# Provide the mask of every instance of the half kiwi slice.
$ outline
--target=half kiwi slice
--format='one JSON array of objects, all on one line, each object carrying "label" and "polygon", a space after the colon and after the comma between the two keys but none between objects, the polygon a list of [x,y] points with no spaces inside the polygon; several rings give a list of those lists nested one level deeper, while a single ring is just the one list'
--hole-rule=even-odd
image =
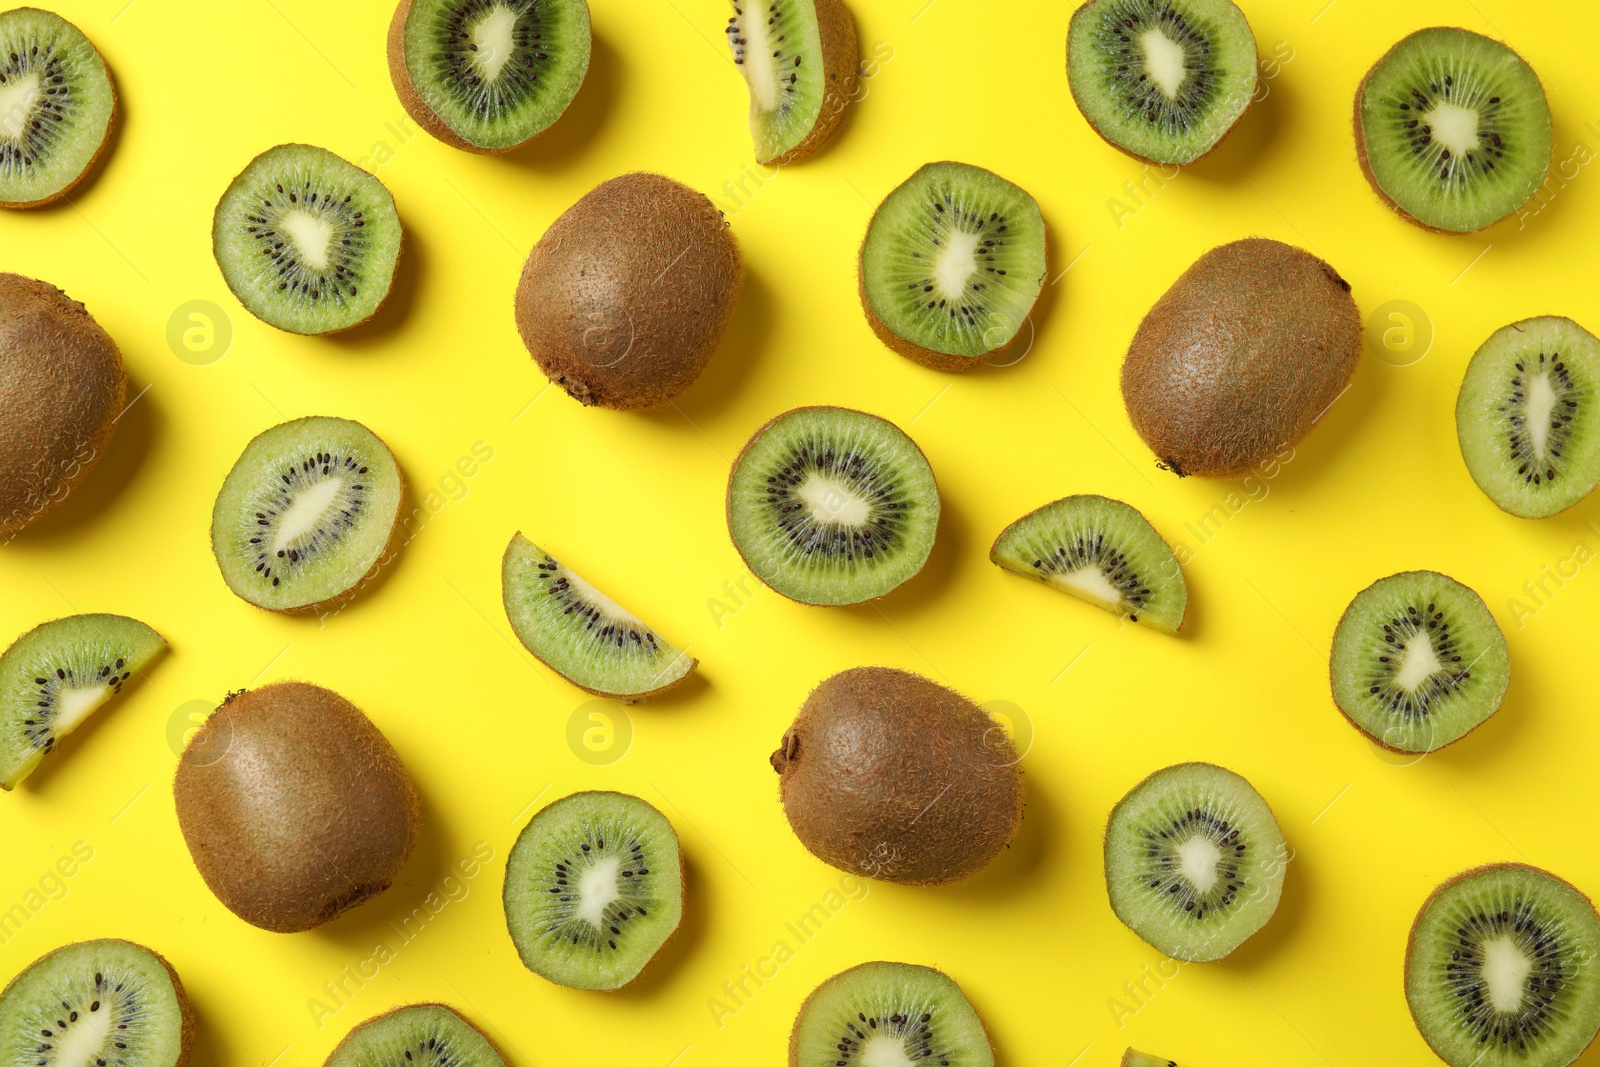
[{"label": "half kiwi slice", "polygon": [[258,155],[231,183],[215,209],[212,235],[214,256],[230,289],[252,315],[279,329],[298,334],[325,334],[354,327],[372,316],[390,292],[402,244],[401,225],[390,193],[377,178],[323,148],[286,143]]},{"label": "half kiwi slice", "polygon": [[859,252],[859,294],[867,318],[877,336],[894,351],[935,370],[968,370],[1011,342],[1029,316],[1046,276],[1046,228],[1035,199],[1017,185],[983,168],[953,161],[925,164],[886,197],[873,216]]},{"label": "half kiwi slice", "polygon": [[577,792],[537,812],[518,837],[508,858],[503,898],[509,932],[526,967],[557,984],[583,989],[612,990],[631,982],[678,928],[683,910],[683,884],[678,836],[665,816],[639,797],[613,792]]},{"label": "half kiwi slice", "polygon": [[329,1056],[324,1067],[504,1067],[504,1060],[486,1036],[452,1008],[441,1004],[416,1004],[398,1008],[359,1025],[350,1031]]},{"label": "half kiwi slice", "polygon": [[15,978],[0,995],[0,1042],[6,1064],[51,1067],[180,1067],[189,1059],[194,1027],[186,994],[175,970],[155,952],[127,941],[107,939],[73,943],[44,955]]},{"label": "half kiwi slice", "polygon": [[1077,106],[1097,133],[1112,145],[1140,159],[1159,164],[1187,164],[1209,153],[1251,105],[1257,86],[1257,49],[1253,32],[1243,12],[1228,0],[1090,0],[1075,11],[1068,30],[1067,67],[1069,85]]},{"label": "half kiwi slice", "polygon": [[1288,855],[1281,829],[1266,802],[1244,777],[1212,764],[1192,762],[1159,770],[1133,788],[1111,811],[1104,842],[1106,884],[1111,905],[1120,920],[1153,947],[1171,957],[1191,961],[1211,961],[1225,957],[1266,924],[1278,907]]},{"label": "half kiwi slice", "polygon": [[107,66],[93,44],[73,24],[51,12],[25,6],[0,13],[0,207],[26,208],[45,205],[64,197],[88,174],[108,143],[116,115],[117,99]]},{"label": "half kiwi slice", "polygon": [[134,619],[112,614],[81,614],[43,623],[19,637],[0,657],[0,788],[11,790],[91,714],[114,697],[166,649],[166,641],[150,627]]},{"label": "half kiwi slice", "polygon": [[1129,1048],[1125,1053],[1121,1062],[1121,1067],[1178,1067],[1175,1061]]},{"label": "half kiwi slice", "polygon": [[678,685],[696,667],[696,661],[627,610],[518,532],[514,534],[502,558],[502,600],[509,620],[520,641],[534,656],[581,688],[598,695],[640,700]]},{"label": "half kiwi slice", "polygon": [[952,1067],[993,1067],[994,1054],[982,1022],[958,985],[944,973],[926,966],[881,961],[860,964],[838,974],[819,985],[802,1005],[790,1036],[789,1067],[873,1067],[877,1065],[930,1063]]},{"label": "half kiwi slice", "polygon": [[877,416],[838,407],[797,408],[773,419],[754,434],[733,463],[727,494],[727,517],[732,540],[754,575],[780,594],[803,603],[826,605],[851,604],[884,595],[919,572],[932,549],[939,515],[939,498],[932,470],[917,445],[895,425]]},{"label": "half kiwi slice", "polygon": [[759,162],[780,165],[796,162],[814,152],[837,126],[857,87],[858,41],[853,19],[841,0],[735,0],[726,31],[736,64],[747,82],[750,98],[749,122]]},{"label": "half kiwi slice", "polygon": [[247,446],[225,480],[214,506],[211,530],[212,550],[225,581],[238,596],[260,607],[282,612],[321,611],[346,601],[386,561],[397,540],[405,482],[392,454],[380,439],[360,423],[335,417],[308,417],[281,424],[258,435]]},{"label": "half kiwi slice", "polygon": [[1440,885],[1423,904],[1411,929],[1405,964],[1406,997],[1419,1032],[1436,1054],[1452,1067],[1564,1067],[1578,1059],[1600,1030],[1600,919],[1588,898],[1564,881],[1541,869],[1519,864],[1498,864],[1470,870]]},{"label": "half kiwi slice", "polygon": [[1381,198],[1402,215],[1429,229],[1451,233],[1482,230],[1524,206],[1544,183],[1552,148],[1552,118],[1540,80],[1530,66],[1508,46],[1466,29],[1438,27],[1417,31],[1397,43],[1367,72],[1356,93],[1354,123],[1358,159],[1369,182]]},{"label": "half kiwi slice", "polygon": [[1101,496],[1084,494],[1066,497],[1027,514],[1003,530],[990,550],[990,560],[1003,569],[1034,579],[1114,613],[1167,634],[1175,634],[1182,625],[1187,603],[1187,589],[1180,565],[1169,547],[1140,512],[1125,503]]},{"label": "half kiwi slice", "polygon": [[1457,401],[1456,420],[1460,448],[1470,475],[1487,496],[1506,512],[1526,518],[1543,518],[1565,510],[1587,497],[1600,482],[1600,340],[1569,318],[1546,316],[1519,321],[1498,330],[1476,351],[1468,366]]},{"label": "half kiwi slice", "polygon": [[1349,721],[1379,745],[1399,752],[1424,753],[1449,745],[1475,728],[1499,708],[1510,679],[1510,666],[1504,637],[1480,596],[1465,585],[1434,571],[1411,571],[1380,579],[1355,597],[1338,623],[1333,640],[1330,671],[1334,701]]}]

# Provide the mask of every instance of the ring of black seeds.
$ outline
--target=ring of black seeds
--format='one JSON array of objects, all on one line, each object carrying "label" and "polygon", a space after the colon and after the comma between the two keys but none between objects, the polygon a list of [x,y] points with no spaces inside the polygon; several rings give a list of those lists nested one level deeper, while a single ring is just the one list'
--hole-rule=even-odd
[{"label": "ring of black seeds", "polygon": [[[1151,595],[1151,590],[1138,573],[1133,570],[1123,552],[1105,547],[1103,535],[1097,533],[1091,542],[1080,535],[1071,545],[1059,545],[1051,556],[1032,560],[1032,567],[1043,576],[1072,573],[1093,566],[1115,587],[1125,603],[1141,609]],[[1137,614],[1129,614],[1130,621],[1137,621]]]},{"label": "ring of black seeds", "polygon": [[[837,451],[831,444],[806,440],[791,446],[779,471],[766,477],[765,505],[775,514],[775,524],[796,554],[807,556],[841,557],[846,560],[873,559],[878,551],[890,549],[898,542],[902,527],[901,513],[909,506],[899,483],[883,471],[874,458],[853,447]],[[845,482],[848,490],[868,502],[868,518],[861,526],[816,521],[810,505],[799,497],[798,489],[814,474]]]},{"label": "ring of black seeds", "polygon": [[[1130,117],[1142,117],[1150,127],[1167,134],[1186,134],[1195,116],[1205,115],[1218,94],[1217,73],[1210,65],[1209,37],[1169,4],[1158,0],[1127,0],[1105,14],[1096,26],[1095,40],[1106,60],[1107,71]],[[1146,56],[1138,39],[1141,32],[1155,28],[1182,50],[1185,75],[1174,98],[1169,99],[1145,72]]]},{"label": "ring of black seeds", "polygon": [[[1461,87],[1456,84],[1452,74],[1435,72],[1425,89],[1413,87],[1407,93],[1390,99],[1391,119],[1419,163],[1435,174],[1445,188],[1462,186],[1472,180],[1475,173],[1488,173],[1495,169],[1495,161],[1504,157],[1506,145],[1502,135],[1511,136],[1510,128],[1498,125],[1501,97],[1497,95],[1485,97],[1486,91],[1477,86]],[[1477,112],[1478,148],[1456,156],[1433,140],[1433,131],[1425,116],[1440,103],[1450,103]]]},{"label": "ring of black seeds", "polygon": [[[344,481],[351,476],[365,475],[369,469],[358,458],[336,452],[321,452],[282,470],[272,498],[258,501],[254,514],[257,525],[264,529],[248,542],[255,547],[254,571],[277,587],[281,578],[291,576],[319,553],[338,544],[346,531],[354,528],[367,501],[367,487],[362,483]],[[292,505],[297,492],[332,475],[336,470],[341,477],[341,488],[337,499],[337,513],[330,518],[326,514],[309,536],[302,534],[287,548],[272,550],[270,534],[278,516]]]},{"label": "ring of black seeds", "polygon": [[949,1053],[936,1047],[930,1023],[933,1017],[931,1012],[898,1011],[870,1016],[858,1011],[856,1020],[847,1020],[836,1046],[845,1057],[834,1061],[835,1067],[850,1067],[852,1060],[862,1054],[865,1043],[872,1037],[883,1036],[898,1038],[902,1041],[904,1050],[913,1060],[937,1063],[942,1067],[949,1067]]},{"label": "ring of black seeds", "polygon": [[[1239,830],[1226,819],[1197,807],[1186,810],[1163,830],[1143,830],[1145,864],[1138,873],[1148,888],[1164,893],[1174,910],[1199,920],[1209,912],[1226,911],[1237,899],[1247,883],[1240,873],[1246,861],[1247,845],[1240,840]],[[1198,836],[1206,837],[1218,848],[1217,881],[1205,893],[1199,893],[1181,873],[1182,860],[1176,847]]]},{"label": "ring of black seeds", "polygon": [[604,906],[599,926],[576,916],[580,895],[572,884],[582,871],[607,855],[605,842],[608,831],[590,828],[577,840],[577,847],[565,860],[555,861],[550,868],[552,887],[549,892],[555,899],[545,916],[547,937],[599,953],[605,949],[617,950],[616,940],[629,919],[649,915],[648,906],[654,906],[654,897],[642,880],[650,874],[649,859],[637,837],[630,837],[621,845],[613,832],[612,856],[620,853],[622,864],[618,872],[618,898]]},{"label": "ring of black seeds", "polygon": [[659,650],[657,635],[650,629],[642,625],[616,620],[604,615],[595,607],[580,599],[556,560],[547,555],[538,563],[534,577],[545,585],[545,593],[563,603],[563,615],[578,614],[585,627],[594,637],[619,648],[632,644],[648,648],[652,653]]},{"label": "ring of black seeds", "polygon": [[4,65],[0,67],[0,86],[6,85],[11,79],[37,72],[43,92],[33,105],[31,118],[20,140],[7,140],[0,144],[0,178],[13,179],[12,171],[20,171],[23,178],[36,163],[48,161],[52,151],[63,138],[63,122],[72,114],[76,104],[74,93],[79,80],[56,49],[53,42],[45,42],[42,55],[38,43],[11,42]]},{"label": "ring of black seeds", "polygon": [[[1509,400],[1499,405],[1498,409],[1506,418],[1511,428],[1507,435],[1508,454],[1526,484],[1538,485],[1555,481],[1560,472],[1534,449],[1531,432],[1527,425],[1526,382],[1529,360],[1520,360],[1514,365],[1517,372],[1511,381],[1513,391]],[[1559,353],[1540,352],[1536,372],[1544,372],[1556,396],[1556,407],[1552,411],[1545,451],[1549,456],[1560,457],[1570,435],[1570,426],[1578,406],[1572,394],[1578,389]]]},{"label": "ring of black seeds", "polygon": [[[1377,657],[1368,679],[1369,692],[1390,711],[1410,721],[1424,721],[1436,705],[1463,690],[1471,676],[1469,664],[1463,665],[1462,649],[1450,632],[1450,624],[1434,603],[1429,603],[1425,610],[1411,604],[1383,624],[1384,640],[1390,651]],[[1401,669],[1406,643],[1418,633],[1426,633],[1441,667],[1421,682],[1414,690],[1408,691],[1395,683],[1394,679]]]},{"label": "ring of black seeds", "polygon": [[[934,192],[929,202],[933,212],[925,217],[932,223],[923,232],[935,251],[931,253],[911,252],[913,258],[934,261],[953,231],[979,235],[981,239],[973,257],[985,272],[1005,276],[1006,270],[993,265],[996,256],[1007,243],[1007,222],[1005,216],[992,212],[985,217],[982,212],[969,210],[946,190]],[[981,296],[970,297],[966,302],[951,306],[948,297],[929,298],[923,310],[946,311],[949,319],[956,320],[959,311],[963,325],[976,329],[989,311]],[[937,287],[932,277],[928,276],[908,283],[908,289],[933,294]],[[980,294],[987,290],[988,284],[980,279],[967,283],[968,293]]]},{"label": "ring of black seeds", "polygon": [[[94,1067],[126,1067],[128,1044],[122,1039],[131,1031],[136,1035],[143,1023],[149,1021],[150,1011],[141,988],[130,986],[114,974],[109,978],[98,971],[94,976],[94,989],[83,995],[90,998],[88,1009],[90,1013],[98,1012],[105,1001],[110,1018],[116,1022],[107,1035],[115,1034],[94,1061]],[[36,1067],[48,1064],[45,1054],[54,1050],[54,1043],[65,1037],[80,1020],[80,1013],[69,1000],[62,999],[59,1013],[52,1004],[31,1007],[41,1040],[32,1050],[38,1054]]]},{"label": "ring of black seeds", "polygon": [[57,739],[52,730],[53,723],[59,714],[59,695],[62,690],[98,685],[110,686],[113,694],[119,693],[123,685],[131,676],[122,658],[117,658],[114,662],[89,671],[82,678],[74,671],[59,667],[52,673],[35,677],[34,682],[37,687],[35,710],[32,718],[23,720],[23,736],[32,747],[48,753],[52,752]]},{"label": "ring of black seeds", "polygon": [[[296,187],[292,182],[287,191],[281,181],[257,193],[261,204],[254,214],[246,214],[247,230],[263,255],[272,261],[278,292],[288,292],[314,304],[325,300],[345,307],[366,283],[364,272],[366,253],[363,212],[352,207],[353,194],[319,193],[308,178]],[[318,216],[331,227],[327,267],[317,268],[299,258],[292,240],[277,228],[292,211],[304,211]]]},{"label": "ring of black seeds", "polygon": [[[468,111],[488,122],[514,111],[531,93],[540,75],[554,65],[542,42],[540,0],[465,0],[440,12],[428,39],[441,43],[425,58],[435,76]],[[478,49],[470,29],[496,6],[513,10],[512,53],[494,79],[486,82],[478,72],[473,58]]]},{"label": "ring of black seeds", "polygon": [[[1509,909],[1490,915],[1475,912],[1456,924],[1457,943],[1444,967],[1444,980],[1454,993],[1461,1023],[1483,1044],[1493,1042],[1505,1047],[1527,1048],[1526,1041],[1543,1036],[1545,1021],[1562,995],[1567,965],[1565,947],[1557,936],[1542,925],[1527,902],[1519,900]],[[1482,951],[1485,943],[1505,936],[1532,965],[1522,984],[1523,1006],[1516,1012],[1499,1012],[1489,1000],[1482,972],[1484,962]]]}]

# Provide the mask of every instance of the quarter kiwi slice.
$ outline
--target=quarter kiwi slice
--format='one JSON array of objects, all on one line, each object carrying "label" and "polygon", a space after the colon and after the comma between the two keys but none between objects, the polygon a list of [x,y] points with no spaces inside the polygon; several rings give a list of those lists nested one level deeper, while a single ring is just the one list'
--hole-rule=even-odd
[{"label": "quarter kiwi slice", "polygon": [[352,1029],[333,1051],[325,1063],[325,1067],[504,1067],[504,1060],[486,1036],[451,1007],[440,1004],[416,1004],[399,1008],[369,1020]]},{"label": "quarter kiwi slice", "polygon": [[1600,920],[1588,898],[1560,878],[1537,868],[1520,864],[1497,864],[1469,870],[1440,885],[1425,901],[1411,929],[1405,964],[1406,997],[1417,1028],[1431,1049],[1451,1067],[1564,1067],[1578,1059],[1600,1030],[1600,980],[1595,966],[1600,957]]},{"label": "quarter kiwi slice", "polygon": [[639,797],[613,792],[577,792],[538,811],[521,833],[509,854],[503,898],[509,932],[526,967],[552,981],[575,989],[616,990],[634,979],[677,929],[682,916],[683,888],[678,836],[665,816]]},{"label": "quarter kiwi slice", "polygon": [[696,661],[627,610],[518,532],[510,541],[502,559],[502,589],[505,612],[520,641],[534,656],[581,688],[596,694],[632,700],[651,696],[676,686],[694,670]]},{"label": "quarter kiwi slice", "polygon": [[230,289],[250,313],[278,329],[300,334],[326,334],[353,327],[370,318],[389,294],[401,249],[402,231],[392,197],[379,179],[323,148],[286,143],[258,155],[231,183],[215,209],[212,235],[214,256]]},{"label": "quarter kiwi slice", "polygon": [[759,162],[780,165],[796,162],[813,153],[833,132],[857,89],[858,43],[854,21],[842,0],[733,0],[733,14],[726,29],[734,59],[746,80],[750,96],[749,122]]},{"label": "quarter kiwi slice", "polygon": [[1357,155],[1365,175],[1381,199],[1404,216],[1430,230],[1468,233],[1483,229],[1525,206],[1545,181],[1552,145],[1552,117],[1539,77],[1519,55],[1504,44],[1465,29],[1438,27],[1416,31],[1396,44],[1367,73],[1356,92],[1354,124]]},{"label": "quarter kiwi slice", "polygon": [[1487,496],[1506,512],[1528,518],[1543,518],[1565,510],[1587,497],[1600,482],[1600,340],[1569,318],[1546,316],[1519,321],[1498,330],[1476,351],[1468,366],[1457,401],[1456,420],[1460,448],[1470,475]]},{"label": "quarter kiwi slice", "polygon": [[1067,67],[1069,85],[1077,106],[1095,131],[1110,144],[1140,159],[1159,164],[1186,164],[1205,156],[1222,140],[1252,103],[1257,85],[1256,39],[1244,14],[1230,0],[1090,0],[1075,11],[1068,30]]},{"label": "quarter kiwi slice", "polygon": [[1510,668],[1505,639],[1481,597],[1467,586],[1434,571],[1411,571],[1380,579],[1355,597],[1338,623],[1333,640],[1330,669],[1334,700],[1347,719],[1379,745],[1400,752],[1425,753],[1455,742],[1498,710],[1509,682]]},{"label": "quarter kiwi slice", "polygon": [[78,725],[117,694],[160,655],[167,646],[163,638],[143,622],[113,614],[83,614],[43,623],[19,637],[0,657],[0,777],[0,788],[11,790]]},{"label": "quarter kiwi slice", "polygon": [[1040,508],[1011,523],[999,536],[990,550],[990,560],[1001,568],[1042,582],[1102,608],[1167,634],[1176,634],[1183,621],[1187,603],[1187,587],[1180,567],[1171,549],[1140,512],[1125,503],[1101,496],[1084,494],[1066,497]]},{"label": "quarter kiwi slice", "polygon": [[887,196],[873,216],[859,252],[859,294],[867,318],[877,336],[892,350],[930,368],[951,371],[968,370],[1011,342],[1030,314],[1047,274],[1045,224],[1035,200],[1022,188],[983,168],[954,161],[926,164]]},{"label": "quarter kiwi slice", "polygon": [[195,1027],[180,977],[162,957],[144,947],[122,940],[104,939],[70,944],[42,956],[14,979],[0,995],[0,1042],[4,1064],[35,1067],[180,1067],[188,1061]]},{"label": "quarter kiwi slice", "polygon": [[258,435],[247,446],[225,480],[214,507],[211,530],[212,550],[226,583],[238,596],[260,607],[283,612],[324,611],[349,599],[386,561],[397,544],[404,480],[392,454],[380,439],[359,422],[330,417],[308,417],[281,424]]},{"label": "quarter kiwi slice", "polygon": [[896,426],[877,416],[838,407],[797,408],[773,419],[754,434],[733,463],[727,495],[727,515],[731,538],[754,575],[780,594],[803,603],[822,605],[851,604],[884,595],[919,572],[933,547],[940,506],[934,475],[918,446]]},{"label": "quarter kiwi slice", "polygon": [[944,973],[926,966],[881,961],[859,964],[819,984],[802,1005],[790,1036],[788,1067],[867,1067],[927,1064],[955,1067],[993,1067],[994,1053],[980,1018],[958,985]]},{"label": "quarter kiwi slice", "polygon": [[1281,829],[1266,802],[1244,777],[1213,764],[1193,762],[1158,770],[1132,789],[1112,810],[1105,835],[1105,876],[1111,905],[1119,919],[1151,946],[1175,959],[1210,962],[1225,957],[1266,924],[1278,907],[1288,855]]},{"label": "quarter kiwi slice", "polygon": [[1178,1067],[1176,1062],[1163,1057],[1153,1055],[1130,1048],[1125,1051],[1120,1067]]},{"label": "quarter kiwi slice", "polygon": [[71,23],[49,11],[26,7],[0,13],[0,206],[18,208],[41,206],[63,198],[88,174],[108,144],[117,109],[117,97],[107,66],[93,44]]}]

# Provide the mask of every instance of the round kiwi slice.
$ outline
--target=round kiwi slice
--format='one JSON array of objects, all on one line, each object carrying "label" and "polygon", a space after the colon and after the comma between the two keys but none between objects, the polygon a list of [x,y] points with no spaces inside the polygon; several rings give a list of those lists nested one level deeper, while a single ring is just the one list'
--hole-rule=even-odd
[{"label": "round kiwi slice", "polygon": [[1086,494],[1066,497],[1038,509],[1011,523],[997,538],[989,553],[991,561],[1004,569],[1034,579],[1114,613],[1172,635],[1182,626],[1187,604],[1187,586],[1178,563],[1170,548],[1140,512],[1123,502]]},{"label": "round kiwi slice", "polygon": [[1228,0],[1089,0],[1073,14],[1068,30],[1067,67],[1069,86],[1078,107],[1095,131],[1110,144],[1140,159],[1159,164],[1185,164],[1205,156],[1222,140],[1252,103],[1257,85],[1257,49],[1253,32],[1243,12]]},{"label": "round kiwi slice", "polygon": [[1125,1053],[1121,1062],[1121,1067],[1178,1067],[1175,1061],[1136,1050],[1130,1047]]},{"label": "round kiwi slice", "polygon": [[1243,776],[1212,764],[1193,762],[1159,770],[1133,788],[1112,810],[1105,835],[1105,875],[1110,902],[1119,919],[1154,948],[1176,959],[1210,962],[1225,957],[1264,926],[1278,908],[1288,857],[1283,835],[1267,803]]},{"label": "round kiwi slice", "polygon": [[1504,511],[1526,518],[1543,518],[1565,510],[1587,497],[1600,482],[1600,340],[1569,318],[1546,316],[1519,321],[1498,330],[1476,351],[1468,366],[1457,401],[1456,418],[1459,445],[1469,472],[1482,491]]},{"label": "round kiwi slice", "polygon": [[106,939],[73,943],[46,954],[23,971],[0,994],[0,1042],[6,1064],[39,1067],[182,1067],[188,1060],[194,1033],[194,1022],[182,983],[170,965],[153,951],[127,941]]},{"label": "round kiwi slice", "polygon": [[857,90],[858,42],[853,18],[842,0],[735,0],[726,31],[735,61],[748,84],[750,99],[749,122],[759,162],[784,166],[810,156],[832,133]]},{"label": "round kiwi slice", "polygon": [[456,148],[483,153],[507,152],[539,135],[564,114],[584,81],[591,53],[590,13],[585,0],[401,0],[390,23],[387,46],[390,74],[398,96],[409,115],[434,137]]},{"label": "round kiwi slice", "polygon": [[1431,1049],[1451,1067],[1564,1067],[1578,1059],[1600,1030],[1600,980],[1594,964],[1600,957],[1600,920],[1588,898],[1555,875],[1523,864],[1499,864],[1472,869],[1440,885],[1424,903],[1411,929],[1405,964],[1406,997],[1418,1029]]},{"label": "round kiwi slice", "polygon": [[504,1060],[489,1039],[455,1010],[442,1004],[416,1004],[398,1008],[359,1025],[350,1031],[329,1056],[323,1067],[504,1067]]},{"label": "round kiwi slice", "polygon": [[1552,148],[1552,118],[1540,80],[1530,66],[1508,46],[1466,29],[1437,27],[1416,31],[1392,47],[1367,73],[1356,92],[1354,124],[1358,160],[1370,184],[1383,200],[1402,215],[1430,230],[1459,233],[1482,230],[1524,206],[1544,183]]},{"label": "round kiwi slice", "polygon": [[526,967],[551,981],[579,989],[614,990],[632,981],[677,929],[684,909],[679,840],[669,821],[653,806],[634,796],[613,792],[579,792],[557,801],[535,814],[519,836],[509,855],[503,899],[509,933]]},{"label": "round kiwi slice", "polygon": [[215,209],[212,234],[213,252],[227,285],[249,312],[268,324],[297,334],[325,334],[354,327],[373,316],[390,291],[401,249],[403,231],[390,193],[377,178],[323,148],[285,143],[259,154],[231,183]]},{"label": "round kiwi slice", "polygon": [[1510,670],[1505,639],[1480,596],[1465,585],[1434,571],[1411,571],[1380,579],[1355,597],[1338,623],[1333,640],[1330,669],[1334,700],[1349,721],[1381,746],[1402,752],[1423,753],[1451,744],[1479,725],[1499,708],[1509,682]]},{"label": "round kiwi slice", "polygon": [[851,604],[884,595],[919,572],[932,549],[939,513],[939,497],[932,471],[918,446],[895,425],[877,416],[838,407],[808,407],[781,414],[756,431],[732,465],[727,495],[727,519],[733,542],[754,575],[780,594],[803,603],[822,605]]},{"label": "round kiwi slice", "polygon": [[117,110],[117,97],[107,66],[93,44],[71,23],[49,11],[26,7],[0,13],[0,206],[18,208],[41,206],[63,198],[87,175],[108,145]]},{"label": "round kiwi slice", "polygon": [[944,973],[926,966],[881,961],[859,964],[823,982],[805,999],[796,1018],[789,1043],[788,1067],[867,1067],[930,1064],[952,1067],[993,1067],[994,1052],[980,1018],[958,985]]},{"label": "round kiwi slice", "polygon": [[885,198],[873,215],[859,252],[859,294],[868,322],[889,348],[927,367],[950,371],[968,370],[1011,342],[1030,314],[1046,275],[1045,224],[1035,200],[1026,191],[988,170],[954,161],[926,164]]}]

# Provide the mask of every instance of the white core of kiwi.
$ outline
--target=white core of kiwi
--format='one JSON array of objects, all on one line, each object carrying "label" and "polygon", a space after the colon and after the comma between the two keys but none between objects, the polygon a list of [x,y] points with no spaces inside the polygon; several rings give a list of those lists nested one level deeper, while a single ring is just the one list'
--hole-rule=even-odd
[{"label": "white core of kiwi", "polygon": [[861,1067],[917,1067],[916,1061],[909,1056],[904,1039],[884,1034],[870,1037],[861,1048]]},{"label": "white core of kiwi", "polygon": [[57,706],[54,729],[58,736],[69,732],[110,698],[113,689],[108,685],[95,685],[62,689],[56,694]]},{"label": "white core of kiwi", "polygon": [[22,77],[15,79],[0,89],[0,137],[12,141],[19,140],[28,127],[28,120],[41,96],[40,77],[38,71],[31,71]]},{"label": "white core of kiwi", "polygon": [[1478,132],[1478,111],[1450,102],[1441,102],[1426,115],[1427,124],[1431,128],[1433,140],[1454,155],[1462,156],[1481,147]]},{"label": "white core of kiwi", "polygon": [[503,4],[495,4],[474,24],[471,30],[475,52],[472,57],[473,66],[485,82],[493,82],[497,79],[512,55],[515,43],[514,36],[517,19],[517,13]]},{"label": "white core of kiwi", "polygon": [[1049,579],[1049,583],[1109,610],[1120,610],[1124,602],[1120,590],[1112,583],[1099,565],[1090,565],[1068,572],[1052,574]]},{"label": "white core of kiwi", "polygon": [[951,231],[934,264],[934,279],[941,296],[949,300],[964,301],[970,280],[978,271],[977,253],[981,238],[979,234],[960,229]]},{"label": "white core of kiwi", "polygon": [[1531,971],[1533,961],[1507,936],[1500,936],[1484,943],[1481,973],[1488,990],[1491,1005],[1497,1012],[1512,1013],[1521,1009],[1528,975]]},{"label": "white core of kiwi", "polygon": [[272,547],[274,553],[284,550],[332,518],[331,508],[344,486],[343,480],[335,476],[330,476],[302,489],[296,494],[290,507],[282,514]]},{"label": "white core of kiwi", "polygon": [[757,109],[763,112],[769,112],[778,108],[780,88],[779,78],[773,59],[774,46],[769,37],[769,25],[758,13],[756,17],[747,18],[739,25],[745,36],[742,67]]},{"label": "white core of kiwi", "polygon": [[817,523],[860,528],[869,520],[871,513],[869,503],[843,481],[813,471],[795,491],[796,496],[807,506],[811,518]]},{"label": "white core of kiwi", "polygon": [[329,261],[328,253],[333,235],[332,226],[323,218],[305,211],[294,211],[283,217],[279,224],[281,230],[288,235],[303,260],[317,270],[325,270]]},{"label": "white core of kiwi", "polygon": [[574,915],[597,929],[603,925],[605,908],[622,896],[617,883],[622,859],[614,856],[600,859],[582,873],[579,880],[579,903]]},{"label": "white core of kiwi", "polygon": [[63,1067],[75,1067],[104,1062],[113,1024],[110,1000],[94,1001],[94,1007],[75,1019],[76,1024],[52,1039],[55,1061]]},{"label": "white core of kiwi", "polygon": [[1179,872],[1200,893],[1208,893],[1218,880],[1217,866],[1222,857],[1221,849],[1209,838],[1202,836],[1195,836],[1177,846],[1176,850],[1180,861]]},{"label": "white core of kiwi", "polygon": [[1172,40],[1158,28],[1152,27],[1139,38],[1145,59],[1145,71],[1149,78],[1168,100],[1175,100],[1187,74],[1185,63],[1185,52],[1182,46]]},{"label": "white core of kiwi", "polygon": [[1540,460],[1547,460],[1547,446],[1552,415],[1558,398],[1550,379],[1550,373],[1546,371],[1530,378],[1527,386],[1523,425],[1528,428],[1533,449]]},{"label": "white core of kiwi", "polygon": [[1413,692],[1428,679],[1443,668],[1428,633],[1424,631],[1413,635],[1403,647],[1400,668],[1394,678],[1394,683],[1408,692]]},{"label": "white core of kiwi", "polygon": [[563,574],[578,600],[585,601],[611,621],[643,627],[646,625],[641,620],[597,588],[569,569]]}]

